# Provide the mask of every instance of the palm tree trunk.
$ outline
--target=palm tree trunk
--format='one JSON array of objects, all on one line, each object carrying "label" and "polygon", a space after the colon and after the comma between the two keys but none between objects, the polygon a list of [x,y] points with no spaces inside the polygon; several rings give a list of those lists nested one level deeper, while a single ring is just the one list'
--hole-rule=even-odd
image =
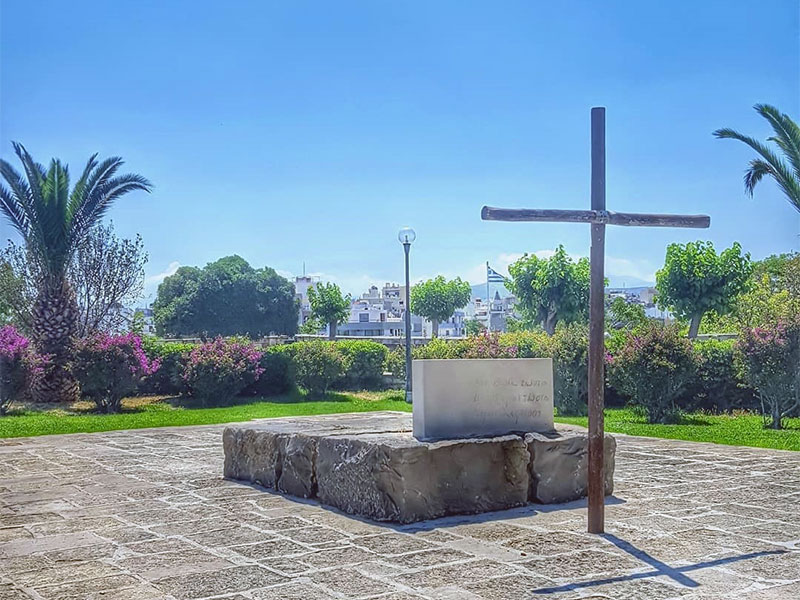
[{"label": "palm tree trunk", "polygon": [[34,344],[39,352],[48,356],[47,365],[43,374],[33,382],[31,391],[35,402],[71,402],[80,399],[80,391],[78,383],[72,373],[72,343],[77,330],[78,308],[74,291],[68,282],[63,279],[44,283],[34,304],[32,332]]}]

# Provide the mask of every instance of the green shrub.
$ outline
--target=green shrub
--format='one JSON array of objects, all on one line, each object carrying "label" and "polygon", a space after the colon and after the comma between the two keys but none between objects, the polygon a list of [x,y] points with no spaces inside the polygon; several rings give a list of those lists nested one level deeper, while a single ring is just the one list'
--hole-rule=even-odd
[{"label": "green shrub", "polygon": [[26,398],[30,390],[30,386],[34,379],[42,375],[47,364],[47,360],[36,352],[29,340],[17,332],[13,326],[7,325],[0,328],[0,415],[6,414],[12,403]]},{"label": "green shrub", "polygon": [[142,339],[142,346],[149,359],[159,361],[160,367],[155,373],[145,376],[138,388],[138,392],[144,394],[177,395],[188,394],[188,389],[184,377],[184,373],[189,354],[196,344],[180,342],[166,342],[153,336],[147,336]]},{"label": "green shrub", "polygon": [[405,346],[398,346],[387,353],[384,369],[392,374],[396,378],[404,379],[406,370],[405,359]]},{"label": "green shrub", "polygon": [[382,385],[383,371],[388,351],[383,344],[368,340],[344,340],[336,342],[336,348],[346,360],[346,375],[336,384],[346,389],[373,389],[378,388]]},{"label": "green shrub", "polygon": [[735,340],[710,340],[695,340],[693,346],[697,367],[696,374],[690,383],[686,394],[676,401],[680,407],[690,411],[729,412],[735,409],[758,409],[753,390],[746,385],[735,350]]},{"label": "green shrub", "polygon": [[82,395],[91,399],[103,412],[118,412],[121,406],[121,400],[135,391],[138,384],[144,376],[156,372],[159,368],[158,359],[151,361],[143,350],[140,337],[132,333],[116,336],[103,333],[98,333],[76,343],[74,356],[73,371],[80,384]]},{"label": "green shrub", "polygon": [[645,413],[650,423],[670,423],[679,419],[679,411],[675,402],[684,392],[696,369],[694,355],[691,342],[680,334],[676,327],[652,324],[642,333],[629,333],[616,355],[607,355],[610,382],[636,406]]},{"label": "green shrub", "polygon": [[421,346],[416,346],[412,348],[412,357],[415,359],[444,359],[461,358],[467,341],[449,341],[442,338],[435,338],[426,344]]},{"label": "green shrub", "polygon": [[766,328],[747,328],[742,331],[737,345],[737,349],[746,380],[760,395],[765,422],[773,429],[781,429],[784,418],[796,413],[800,405],[800,315]]},{"label": "green shrub", "polygon": [[515,331],[517,332],[504,333],[499,336],[499,342],[504,345],[517,348],[517,356],[520,358],[543,358],[552,356],[552,338],[543,331]]},{"label": "green shrub", "polygon": [[588,326],[580,323],[560,324],[551,339],[551,343],[554,374],[554,405],[559,415],[587,415],[588,408]]},{"label": "green shrub", "polygon": [[292,372],[290,344],[270,347],[262,353],[259,363],[262,372],[257,380],[242,391],[242,395],[257,396],[267,396],[280,394],[290,391],[294,386],[294,380]]},{"label": "green shrub", "polygon": [[314,397],[324,395],[328,390],[332,383],[344,376],[347,362],[342,353],[337,350],[334,342],[302,342],[293,344],[292,357],[293,370],[298,384],[307,390],[310,396]]},{"label": "green shrub", "polygon": [[259,378],[264,369],[260,366],[262,354],[253,344],[239,339],[224,339],[220,337],[197,346],[190,351],[185,370],[184,377],[192,395],[205,402],[210,401],[217,402],[227,400],[240,393]]}]

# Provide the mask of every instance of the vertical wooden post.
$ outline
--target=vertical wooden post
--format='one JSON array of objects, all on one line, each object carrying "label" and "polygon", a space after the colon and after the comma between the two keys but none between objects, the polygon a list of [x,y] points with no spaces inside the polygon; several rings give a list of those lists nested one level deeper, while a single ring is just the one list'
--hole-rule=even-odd
[{"label": "vertical wooden post", "polygon": [[[604,500],[605,496],[604,475],[604,263],[605,224],[591,223],[590,276],[590,317],[588,375],[589,442],[588,449],[588,532],[593,533],[604,533]],[[591,209],[602,211],[606,210],[605,177],[605,107],[594,107],[591,111]]]}]

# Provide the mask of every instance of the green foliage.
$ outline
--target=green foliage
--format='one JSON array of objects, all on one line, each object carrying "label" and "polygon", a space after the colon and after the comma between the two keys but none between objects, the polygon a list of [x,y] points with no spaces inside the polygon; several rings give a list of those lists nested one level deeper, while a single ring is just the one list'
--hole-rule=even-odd
[{"label": "green foliage", "polygon": [[389,350],[383,344],[368,340],[341,340],[336,343],[336,347],[346,360],[346,372],[344,378],[336,383],[346,389],[376,389],[381,387],[383,379],[383,370]]},{"label": "green foliage", "polygon": [[297,343],[292,351],[292,363],[297,383],[308,391],[309,396],[314,397],[325,395],[333,382],[342,378],[345,374],[347,362],[342,353],[338,351],[334,343],[318,341]]},{"label": "green foliage", "polygon": [[696,337],[703,314],[713,310],[719,315],[724,315],[733,309],[737,297],[745,290],[752,268],[748,254],[742,255],[738,242],[718,255],[711,242],[698,241],[685,244],[670,244],[667,249],[665,265],[656,275],[657,302],[660,308],[669,310],[680,318],[690,320],[689,337]]},{"label": "green foliage", "polygon": [[567,325],[562,325],[557,328],[552,340],[552,355],[554,371],[554,404],[558,415],[586,415],[588,410],[588,326],[579,322]]},{"label": "green foliage", "polygon": [[568,256],[563,246],[559,246],[551,258],[540,258],[534,255],[525,255],[508,267],[511,278],[509,285],[511,291],[518,299],[517,307],[522,311],[524,317],[541,325],[548,334],[553,335],[558,321],[568,323],[586,320],[588,303],[590,271],[588,259],[582,258],[575,262]]},{"label": "green foliage", "polygon": [[766,328],[748,328],[743,331],[737,345],[746,380],[758,392],[765,407],[763,412],[771,428],[778,429],[783,426],[783,420],[800,409],[800,315],[795,315],[791,320]]},{"label": "green foliage", "polygon": [[329,335],[331,339],[335,338],[337,325],[346,321],[349,315],[351,300],[350,295],[343,296],[339,286],[334,283],[317,283],[316,286],[309,287],[308,296],[313,318],[322,323],[328,324],[330,328]]},{"label": "green foliage", "polygon": [[629,333],[623,345],[614,356],[607,355],[609,380],[614,387],[631,400],[632,404],[644,411],[650,423],[663,423],[676,422],[680,415],[675,402],[684,392],[695,372],[696,367],[691,342],[680,335],[676,327],[651,324],[644,333]]},{"label": "green foliage", "polygon": [[145,376],[139,387],[141,393],[177,396],[188,393],[188,389],[184,377],[184,373],[189,354],[196,344],[180,342],[166,342],[154,336],[144,336],[142,340],[142,346],[149,359],[159,361],[160,367],[156,372]]},{"label": "green foliage", "polygon": [[138,384],[144,376],[156,372],[160,366],[158,360],[150,360],[144,351],[139,337],[132,333],[114,336],[103,333],[96,333],[89,337],[82,339],[77,342],[73,368],[75,375],[80,383],[82,395],[91,399],[102,412],[119,412],[123,398],[135,391]]},{"label": "green foliage", "polygon": [[392,374],[395,378],[404,379],[406,371],[405,358],[405,348],[399,345],[388,352],[384,367],[386,371]]},{"label": "green foliage", "polygon": [[697,368],[696,374],[688,387],[685,409],[692,411],[700,410],[717,413],[743,409],[757,409],[753,390],[746,385],[735,352],[736,340],[717,340],[709,339],[695,341],[693,347]]},{"label": "green foliage", "polygon": [[624,298],[616,297],[606,304],[606,330],[630,330],[645,327],[649,321],[643,305],[635,303],[629,303]]},{"label": "green foliage", "polygon": [[210,401],[216,403],[226,401],[235,396],[259,379],[263,371],[261,364],[262,353],[254,346],[243,339],[224,339],[220,337],[195,347],[189,352],[184,374],[184,378],[192,395],[200,399],[204,404]]},{"label": "green foliage", "polygon": [[255,269],[239,256],[234,255],[222,258],[201,268],[181,266],[174,275],[166,277],[159,287],[154,307],[156,328],[160,335],[173,336],[221,336],[244,335],[256,338],[271,334],[293,335],[296,331],[298,306],[293,285],[269,267]]},{"label": "green foliage", "polygon": [[512,332],[501,334],[499,340],[504,345],[517,348],[517,356],[520,358],[543,358],[552,356],[553,339],[544,332],[540,331],[524,331]]},{"label": "green foliage", "polygon": [[774,135],[766,139],[775,144],[783,155],[779,156],[773,148],[753,138],[729,128],[719,129],[713,133],[718,138],[736,139],[750,146],[760,157],[751,160],[744,178],[746,192],[752,197],[756,185],[766,176],[770,176],[784,193],[791,204],[800,212],[800,128],[788,115],[769,105],[758,104],[753,107],[761,116],[765,118],[773,129]]},{"label": "green foliage", "polygon": [[292,374],[290,344],[269,347],[266,351],[262,352],[259,364],[262,371],[258,379],[243,390],[241,395],[254,396],[271,396],[288,392],[294,387],[294,380]]},{"label": "green foliage", "polygon": [[458,278],[448,281],[441,275],[413,286],[410,292],[410,305],[412,313],[423,317],[431,321],[434,337],[438,336],[438,326],[440,322],[445,321],[453,315],[456,309],[466,306],[470,300],[471,290],[469,283]]},{"label": "green foliage", "polygon": [[325,328],[325,324],[318,319],[313,317],[310,317],[298,329],[298,333],[302,334],[315,335]]},{"label": "green foliage", "polygon": [[465,331],[468,336],[476,335],[481,333],[486,330],[486,326],[475,318],[466,320],[465,325]]}]

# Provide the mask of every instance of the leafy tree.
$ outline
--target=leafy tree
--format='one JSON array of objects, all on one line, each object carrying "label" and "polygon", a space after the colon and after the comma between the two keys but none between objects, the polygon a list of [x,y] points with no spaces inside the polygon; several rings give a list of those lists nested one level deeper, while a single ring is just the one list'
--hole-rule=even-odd
[{"label": "leafy tree", "polygon": [[120,239],[115,236],[112,224],[106,227],[99,223],[77,248],[75,258],[68,272],[68,278],[75,289],[79,307],[78,335],[82,338],[99,331],[123,331],[129,325],[128,320],[120,308],[140,298],[144,287],[145,265],[148,259],[141,236],[137,234],[134,239]]},{"label": "leafy tree", "polygon": [[582,258],[575,262],[566,253],[563,246],[559,246],[551,258],[540,258],[534,255],[525,255],[509,267],[510,281],[510,290],[518,298],[518,307],[524,318],[542,325],[543,329],[550,335],[554,333],[558,322],[570,323],[585,320],[588,312],[590,272],[588,258]]},{"label": "leafy tree", "polygon": [[313,317],[309,317],[298,329],[298,333],[305,334],[314,335],[319,333],[325,326],[321,321]]},{"label": "leafy tree", "polygon": [[79,385],[71,371],[72,341],[78,329],[78,310],[75,292],[67,277],[67,271],[77,249],[117,198],[136,190],[151,191],[151,183],[138,174],[115,175],[124,162],[116,156],[99,162],[95,153],[90,159],[71,191],[68,167],[54,158],[47,169],[36,162],[21,144],[13,143],[14,150],[23,166],[24,174],[19,173],[8,161],[0,160],[0,174],[7,185],[0,184],[0,210],[22,237],[29,257],[35,262],[40,278],[32,311],[31,333],[38,351],[50,355],[50,363],[44,374],[34,382],[32,392],[36,401],[71,401],[79,398]]},{"label": "leafy tree", "polygon": [[610,302],[606,301],[606,329],[634,329],[646,326],[649,322],[644,307],[640,304],[627,302],[623,297],[615,297]]},{"label": "leafy tree", "polygon": [[412,313],[424,317],[432,322],[432,337],[438,337],[439,322],[446,320],[452,316],[456,309],[466,306],[470,300],[471,290],[469,283],[458,278],[448,281],[441,275],[433,279],[414,285],[411,290],[410,297],[410,308]]},{"label": "leafy tree", "polygon": [[319,322],[329,324],[329,339],[335,339],[337,326],[348,319],[351,302],[350,294],[343,296],[339,286],[334,283],[317,283],[316,286],[309,287],[308,292],[309,303],[311,308],[311,316]]},{"label": "leafy tree", "polygon": [[470,319],[465,322],[465,328],[466,334],[470,336],[477,335],[486,330],[486,326],[482,323],[476,319]]},{"label": "leafy tree", "polygon": [[293,285],[269,267],[255,269],[239,256],[234,255],[222,258],[203,267],[182,267],[160,284],[153,307],[157,332],[161,335],[209,337],[243,335],[258,338],[270,334],[295,334],[297,326],[298,305]]},{"label": "leafy tree", "polygon": [[[106,226],[99,224],[90,230],[85,239],[77,246],[74,257],[67,270],[66,279],[77,294],[78,313],[76,335],[82,338],[99,331],[122,331],[128,326],[127,319],[121,308],[140,297],[144,283],[144,267],[148,258],[139,234],[133,240],[116,238],[112,225]],[[20,329],[27,332],[31,331],[33,307],[42,277],[38,264],[24,247],[10,243],[0,254],[0,304],[7,304],[14,321]]]},{"label": "leafy tree", "polygon": [[712,134],[721,139],[736,139],[748,145],[759,154],[760,158],[752,159],[744,177],[745,190],[752,197],[756,185],[765,176],[771,176],[794,207],[800,212],[800,127],[788,116],[772,106],[764,104],[757,104],[753,108],[767,120],[775,133],[766,140],[777,145],[783,157],[779,156],[773,148],[755,139],[729,128],[718,129]]},{"label": "leafy tree", "polygon": [[656,274],[657,303],[661,309],[668,309],[680,318],[690,320],[689,337],[693,339],[697,335],[702,317],[707,311],[714,311],[719,315],[724,315],[734,308],[737,297],[745,291],[747,282],[752,270],[749,254],[742,255],[741,246],[737,243],[717,254],[711,242],[698,241],[685,244],[670,244],[667,249],[665,264]]}]

